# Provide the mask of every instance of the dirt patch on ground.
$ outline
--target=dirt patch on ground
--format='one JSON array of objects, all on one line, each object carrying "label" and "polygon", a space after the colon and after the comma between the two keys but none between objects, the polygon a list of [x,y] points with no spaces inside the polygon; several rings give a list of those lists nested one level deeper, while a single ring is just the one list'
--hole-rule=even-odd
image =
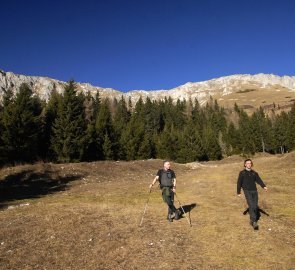
[{"label": "dirt patch on ground", "polygon": [[[157,171],[162,165],[161,160],[151,160],[128,162],[101,162],[70,164],[36,164],[2,169],[0,173],[0,219],[1,223],[0,238],[0,269],[202,269],[293,269],[294,263],[295,182],[294,173],[295,152],[282,156],[262,156],[254,157],[255,168],[270,188],[270,192],[266,194],[260,190],[260,206],[269,216],[262,214],[259,231],[254,231],[249,224],[249,215],[242,215],[245,208],[245,201],[235,195],[237,175],[243,164],[243,158],[235,157],[219,162],[195,163],[185,165],[171,164],[177,175],[177,195],[192,226],[185,217],[171,223],[166,220],[167,209],[161,198],[160,190],[155,187],[151,193],[148,208],[141,227],[139,226],[148,196],[148,187]],[[176,199],[176,206],[180,207]]]}]

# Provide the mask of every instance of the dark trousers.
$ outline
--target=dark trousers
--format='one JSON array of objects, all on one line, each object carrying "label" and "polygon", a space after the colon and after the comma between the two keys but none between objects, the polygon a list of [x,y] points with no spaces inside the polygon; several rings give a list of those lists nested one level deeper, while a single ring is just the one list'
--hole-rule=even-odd
[{"label": "dark trousers", "polygon": [[171,214],[175,212],[176,210],[175,206],[174,205],[174,194],[171,190],[170,196],[167,196],[167,198],[166,202],[168,206],[168,214]]},{"label": "dark trousers", "polygon": [[259,210],[258,209],[258,194],[257,190],[244,190],[244,192],[247,202],[249,209],[250,218],[251,222],[256,222],[258,219]]},{"label": "dark trousers", "polygon": [[176,209],[174,205],[174,193],[171,188],[172,187],[161,187],[162,191],[162,195],[164,202],[166,202],[168,206],[168,215],[173,213],[177,210]]}]

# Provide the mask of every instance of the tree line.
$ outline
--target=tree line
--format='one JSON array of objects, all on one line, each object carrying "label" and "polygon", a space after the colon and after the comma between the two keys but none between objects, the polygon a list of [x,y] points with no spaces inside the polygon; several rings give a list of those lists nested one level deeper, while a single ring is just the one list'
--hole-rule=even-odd
[{"label": "tree line", "polygon": [[148,98],[144,101],[140,98],[135,104],[122,98],[118,100],[100,99],[98,91],[94,97],[89,93],[78,93],[75,81],[70,81],[65,86],[63,95],[53,91],[47,103],[36,96],[28,85],[22,84],[16,96],[9,89],[5,92],[0,109],[0,164],[16,164],[26,162],[34,162],[39,160],[57,162],[72,162],[106,160],[130,160],[156,158],[173,160],[181,163],[197,161],[217,160],[233,154],[251,155],[257,152],[282,153],[295,149],[295,107],[294,103],[289,113],[283,112],[276,114],[265,114],[262,108],[257,109],[251,116],[235,104],[234,110],[225,109],[212,99],[202,108],[197,100],[178,100],[175,104],[170,97],[160,101],[152,101]]}]

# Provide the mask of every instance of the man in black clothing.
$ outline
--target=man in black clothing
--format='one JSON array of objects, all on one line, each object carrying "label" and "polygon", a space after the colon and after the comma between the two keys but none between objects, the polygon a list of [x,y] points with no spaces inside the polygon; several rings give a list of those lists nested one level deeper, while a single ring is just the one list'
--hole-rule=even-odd
[{"label": "man in black clothing", "polygon": [[173,218],[178,219],[179,219],[180,212],[175,208],[174,203],[174,193],[176,190],[176,176],[173,170],[170,169],[170,165],[171,166],[169,161],[164,161],[163,169],[158,170],[157,174],[152,183],[150,186],[150,190],[154,184],[158,181],[160,182],[160,187],[162,191],[162,195],[164,202],[166,202],[168,206],[168,215],[167,219],[171,222],[173,221]]},{"label": "man in black clothing", "polygon": [[252,169],[253,163],[251,159],[246,159],[244,163],[245,170],[244,168],[244,170],[240,172],[237,183],[237,192],[238,196],[241,196],[241,188],[243,189],[249,208],[250,219],[250,223],[256,231],[258,229],[257,218],[259,213],[257,212],[259,211],[258,206],[258,194],[257,190],[256,183],[258,184],[267,192],[268,190],[266,186],[263,182],[261,178],[259,177],[258,173],[253,170]]}]

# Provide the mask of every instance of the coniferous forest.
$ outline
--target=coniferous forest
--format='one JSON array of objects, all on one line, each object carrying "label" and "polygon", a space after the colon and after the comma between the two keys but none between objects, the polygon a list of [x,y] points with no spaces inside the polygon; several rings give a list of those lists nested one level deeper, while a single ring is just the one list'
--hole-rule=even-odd
[{"label": "coniferous forest", "polygon": [[171,97],[161,101],[140,100],[134,105],[130,100],[126,102],[123,97],[119,100],[101,100],[98,92],[95,97],[89,94],[77,93],[75,81],[71,81],[66,85],[63,95],[53,91],[48,102],[39,99],[26,84],[21,85],[19,92],[14,96],[11,91],[6,91],[0,106],[0,164],[17,164],[25,162],[45,161],[60,162],[71,162],[105,160],[130,160],[156,158],[167,159],[182,163],[197,161],[218,160],[233,154],[251,155],[257,152],[282,153],[295,149],[295,104],[289,113],[283,112],[279,114],[271,113],[266,115],[262,108],[250,115],[236,105],[233,109],[225,109],[219,106],[217,102],[212,99],[202,108],[197,100],[186,100],[173,103]]}]

